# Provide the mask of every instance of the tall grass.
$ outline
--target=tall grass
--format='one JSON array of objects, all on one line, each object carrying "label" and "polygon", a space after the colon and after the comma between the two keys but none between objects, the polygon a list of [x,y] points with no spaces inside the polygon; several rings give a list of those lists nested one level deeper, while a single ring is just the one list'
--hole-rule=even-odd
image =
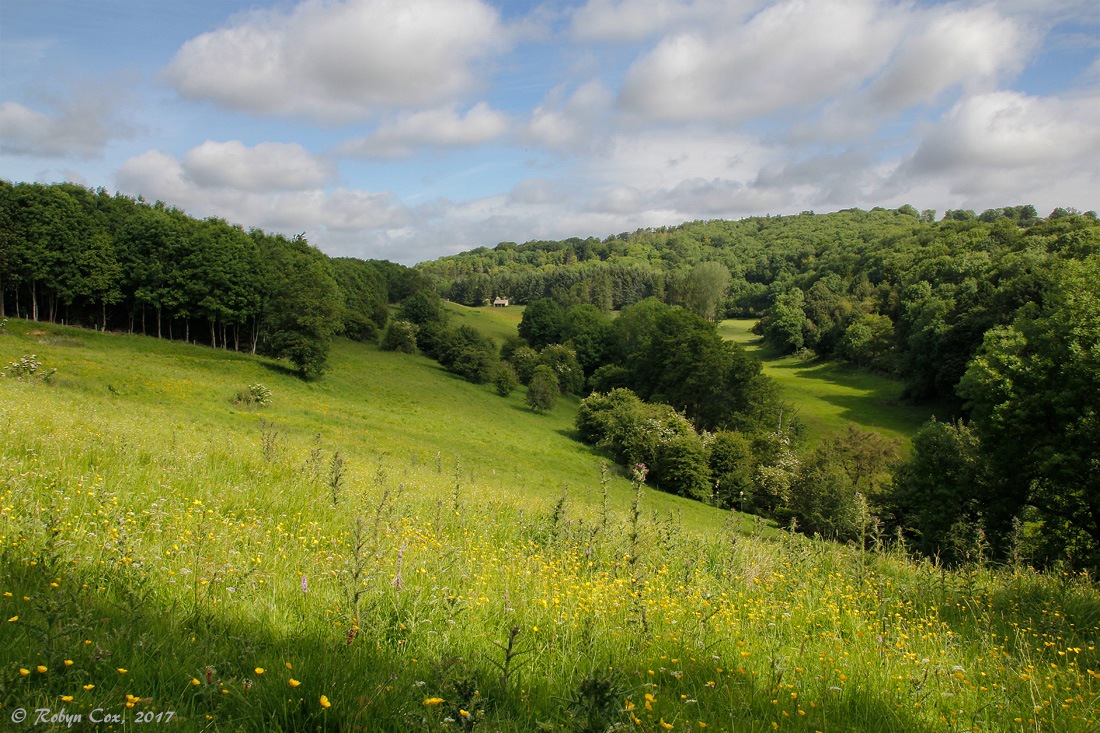
[{"label": "tall grass", "polygon": [[[873,554],[742,524],[740,517],[694,508],[621,477],[600,478],[599,459],[569,440],[572,404],[544,419],[443,373],[426,361],[342,343],[329,381],[303,384],[266,361],[152,340],[64,332],[81,344],[52,347],[34,341],[30,325],[15,323],[0,340],[0,363],[36,346],[59,371],[51,385],[0,380],[0,721],[19,708],[135,716],[172,712],[176,730],[664,730],[795,731],[1092,730],[1098,725],[1100,596],[1089,578],[1039,575],[1024,568],[973,567],[954,572],[895,553]],[[269,409],[234,405],[236,391],[261,377],[274,395]],[[331,466],[337,450],[345,461],[340,496],[333,501]]]}]

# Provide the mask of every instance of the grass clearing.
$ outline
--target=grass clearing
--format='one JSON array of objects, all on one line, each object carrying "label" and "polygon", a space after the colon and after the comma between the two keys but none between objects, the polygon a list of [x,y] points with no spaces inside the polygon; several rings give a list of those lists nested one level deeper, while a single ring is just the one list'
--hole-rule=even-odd
[{"label": "grass clearing", "polygon": [[[0,339],[0,366],[30,352],[58,371],[49,384],[0,378],[0,720],[11,720],[17,709],[120,716],[128,725],[172,714],[173,730],[558,731],[654,730],[1085,731],[1098,727],[1100,596],[1089,578],[1039,575],[1024,568],[946,570],[895,554],[873,554],[756,527],[753,522],[652,491],[613,474],[601,482],[598,457],[570,437],[575,404],[566,400],[545,417],[445,373],[431,362],[342,341],[335,346],[331,376],[306,384],[270,360],[141,337],[106,335],[12,321]],[[272,390],[273,404],[264,409],[234,403],[236,392],[258,381]]]},{"label": "grass clearing", "polygon": [[902,400],[903,384],[898,380],[846,367],[840,363],[817,360],[804,361],[795,356],[775,354],[751,329],[757,322],[753,319],[729,319],[719,323],[719,333],[726,339],[738,342],[761,361],[765,373],[777,382],[785,399],[795,406],[799,418],[806,426],[810,445],[814,445],[825,435],[843,431],[849,421],[902,442],[903,450],[907,453],[910,439],[929,418],[952,419],[950,407],[943,405],[913,405]]},{"label": "grass clearing", "polygon": [[469,307],[444,300],[444,304],[451,317],[452,326],[470,325],[493,339],[499,347],[508,337],[517,335],[517,330],[526,306],[491,307],[493,306]]}]

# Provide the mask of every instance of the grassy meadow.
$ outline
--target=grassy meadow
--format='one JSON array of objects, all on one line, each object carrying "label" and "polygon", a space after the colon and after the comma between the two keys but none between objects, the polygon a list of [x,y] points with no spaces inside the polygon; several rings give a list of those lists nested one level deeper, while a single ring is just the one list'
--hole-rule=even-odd
[{"label": "grassy meadow", "polygon": [[[0,722],[36,729],[63,729],[73,715],[118,730],[148,721],[181,731],[664,731],[1090,731],[1100,726],[1100,594],[1090,578],[1038,574],[1024,567],[947,569],[908,558],[903,550],[866,552],[772,530],[751,520],[652,491],[635,478],[601,469],[602,457],[572,438],[576,401],[562,400],[551,414],[535,415],[524,407],[522,390],[505,399],[446,373],[431,361],[340,340],[328,376],[306,383],[268,359],[142,337],[111,335],[12,320],[0,336],[0,368],[30,353],[57,372],[47,381],[0,378]],[[273,394],[267,407],[239,401],[258,382]],[[471,324],[505,315],[470,311]]]},{"label": "grassy meadow", "polygon": [[719,332],[724,338],[738,342],[762,362],[765,373],[777,382],[785,400],[795,406],[799,420],[805,425],[810,444],[816,443],[823,435],[843,431],[848,421],[898,440],[907,452],[909,439],[932,415],[947,421],[954,417],[948,406],[914,405],[902,401],[903,384],[895,379],[849,368],[832,361],[805,361],[795,356],[775,354],[752,330],[756,319],[729,319],[719,323]]},{"label": "grassy meadow", "polygon": [[497,307],[488,306],[478,307],[469,307],[447,301],[443,301],[450,316],[452,326],[469,325],[489,336],[499,345],[504,342],[507,337],[517,335],[517,330],[525,309],[522,305],[517,306]]}]

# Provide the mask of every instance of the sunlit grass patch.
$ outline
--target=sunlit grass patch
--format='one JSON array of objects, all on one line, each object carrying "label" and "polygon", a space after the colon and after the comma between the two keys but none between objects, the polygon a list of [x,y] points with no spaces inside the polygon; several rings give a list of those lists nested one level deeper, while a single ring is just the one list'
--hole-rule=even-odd
[{"label": "sunlit grass patch", "polygon": [[723,338],[738,342],[761,360],[765,373],[779,385],[783,399],[795,408],[798,419],[805,425],[810,443],[815,444],[825,435],[843,431],[849,421],[900,441],[907,452],[910,438],[933,414],[942,419],[951,419],[950,408],[945,406],[909,404],[902,399],[903,385],[899,380],[847,367],[837,362],[817,360],[805,361],[797,356],[775,354],[750,330],[757,321],[749,319],[730,319],[719,323],[719,331]]}]

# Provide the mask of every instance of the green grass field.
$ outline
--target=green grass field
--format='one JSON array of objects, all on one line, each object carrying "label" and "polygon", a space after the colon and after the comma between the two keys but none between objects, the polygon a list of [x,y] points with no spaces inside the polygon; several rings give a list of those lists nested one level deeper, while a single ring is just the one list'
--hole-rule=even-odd
[{"label": "green grass field", "polygon": [[777,382],[786,401],[794,406],[798,418],[806,427],[809,442],[814,445],[822,436],[844,430],[849,421],[866,429],[874,430],[901,443],[903,451],[907,451],[909,440],[928,419],[934,416],[942,420],[953,419],[949,406],[912,405],[901,400],[903,386],[900,381],[826,361],[804,361],[794,356],[774,354],[751,330],[756,321],[751,319],[730,319],[719,323],[719,332],[724,338],[738,342],[762,362],[765,373]]},{"label": "green grass field", "polygon": [[[892,552],[865,552],[758,527],[750,520],[652,491],[616,474],[601,480],[600,457],[571,437],[575,402],[564,401],[548,416],[527,411],[520,392],[507,399],[441,371],[432,361],[338,341],[330,375],[308,384],[268,359],[140,337],[100,334],[12,320],[0,338],[0,366],[32,352],[57,372],[48,383],[0,377],[0,720],[14,729],[59,730],[76,714],[82,727],[121,730],[149,721],[180,731],[610,731],[1090,731],[1098,726],[1100,594],[1088,578],[1040,575],[1025,568],[947,570]],[[272,390],[271,406],[239,405],[234,396],[258,382]]]},{"label": "green grass field", "polygon": [[522,318],[525,306],[492,307],[488,306],[473,308],[446,301],[445,306],[450,314],[453,326],[470,325],[494,339],[498,345],[502,344],[507,337],[516,335],[518,326]]}]

